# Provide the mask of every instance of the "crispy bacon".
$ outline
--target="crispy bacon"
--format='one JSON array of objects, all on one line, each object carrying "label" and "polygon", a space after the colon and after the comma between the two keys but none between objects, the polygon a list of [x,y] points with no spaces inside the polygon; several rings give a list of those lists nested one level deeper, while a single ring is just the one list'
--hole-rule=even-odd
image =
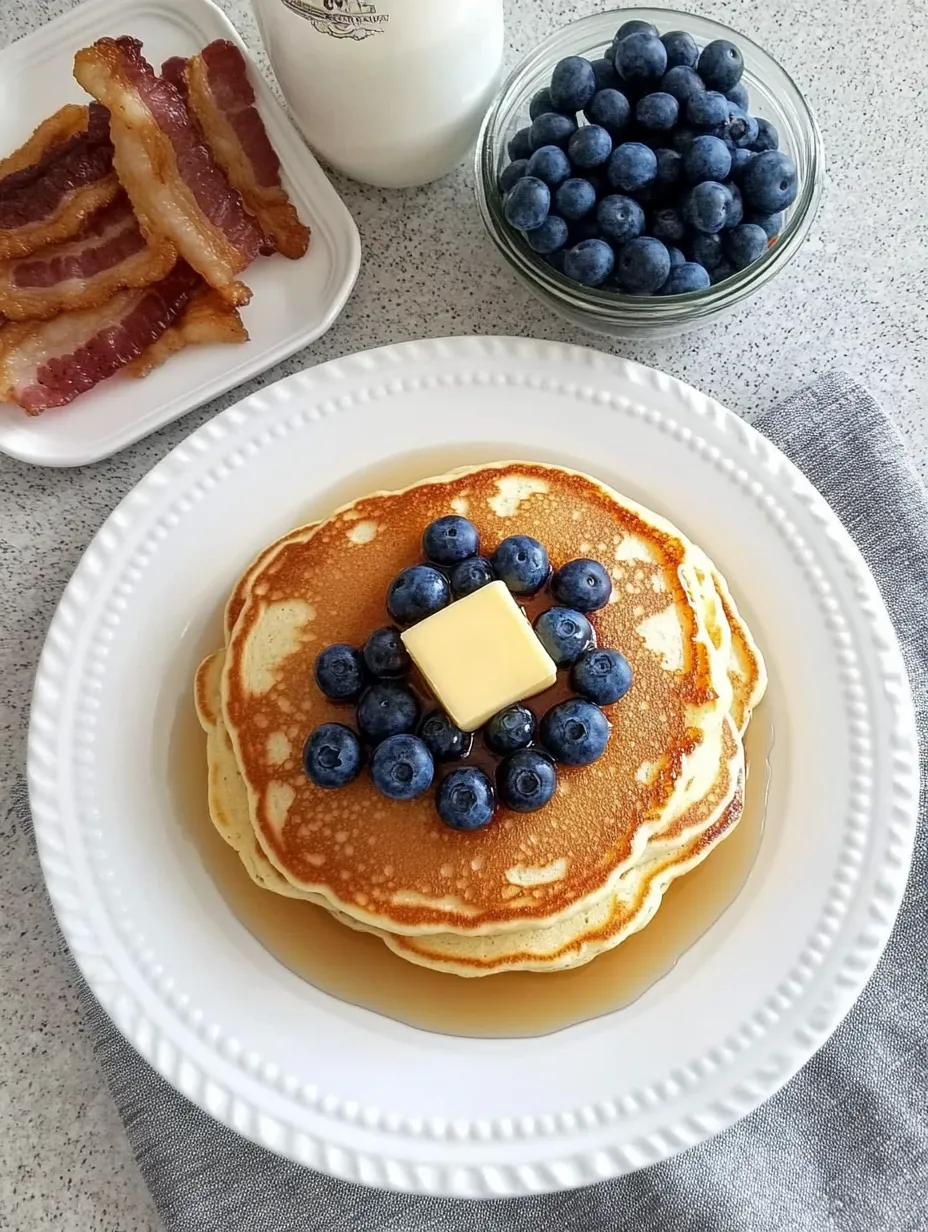
[{"label": "crispy bacon", "polygon": [[[184,77],[188,102],[217,161],[241,195],[247,208],[255,217],[270,246],[288,258],[297,259],[306,253],[311,232],[301,222],[280,181],[280,163],[255,104],[255,93],[249,80],[246,60],[239,48],[229,40],[216,40],[186,62]],[[176,80],[180,70],[175,58],[163,65],[162,73]]]},{"label": "crispy bacon", "polygon": [[177,320],[194,291],[203,284],[195,272],[180,260],[163,280],[146,288],[122,290],[97,308],[65,313],[45,322],[10,322],[0,332],[0,400],[16,402],[30,414],[65,405],[136,358]]},{"label": "crispy bacon", "polygon": [[95,214],[75,239],[44,248],[26,257],[0,262],[0,311],[12,320],[53,317],[58,312],[88,308],[100,304],[122,288],[146,286],[163,278],[174,264],[178,254],[169,240],[156,235],[146,243],[127,197],[121,193],[115,201]]},{"label": "crispy bacon", "polygon": [[184,259],[232,303],[246,303],[251,291],[235,278],[255,257],[262,243],[262,235],[238,194],[214,160],[179,91],[167,80],[157,77],[142,55],[139,40],[127,38],[103,39],[77,53],[74,72],[81,85],[110,109],[116,170],[146,234],[161,233],[171,239]]},{"label": "crispy bacon", "polygon": [[0,260],[25,255],[45,245],[60,242],[76,235],[90,215],[114,199],[120,188],[113,166],[113,150],[109,133],[109,117],[106,109],[94,103],[87,107],[66,106],[40,125],[24,145],[0,164]]},{"label": "crispy bacon", "polygon": [[212,288],[203,287],[192,295],[179,320],[169,328],[136,359],[126,366],[126,374],[136,377],[143,377],[162,364],[173,354],[192,344],[212,344],[241,343],[248,340],[248,335],[237,309]]}]

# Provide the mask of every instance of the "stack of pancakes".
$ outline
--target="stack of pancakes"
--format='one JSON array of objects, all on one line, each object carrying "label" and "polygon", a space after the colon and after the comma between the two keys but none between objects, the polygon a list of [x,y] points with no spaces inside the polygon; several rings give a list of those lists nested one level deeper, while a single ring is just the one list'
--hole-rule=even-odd
[{"label": "stack of pancakes", "polygon": [[[693,868],[739,823],[743,802],[745,729],[766,685],[763,660],[722,578],[705,555],[670,523],[583,474],[537,463],[506,462],[454,472],[397,492],[379,492],[351,504],[320,523],[297,529],[265,549],[236,584],[226,607],[225,647],[206,659],[196,675],[196,707],[207,738],[210,813],[217,829],[236,850],[253,881],[270,892],[315,902],[352,928],[374,933],[400,957],[434,969],[471,977],[512,970],[555,971],[584,964],[648,924],[670,882]],[[313,660],[323,647],[339,641],[359,646],[385,620],[384,597],[392,577],[421,558],[421,533],[430,521],[454,512],[476,524],[486,553],[511,533],[529,534],[545,544],[555,567],[580,555],[600,560],[614,577],[613,600],[593,617],[599,644],[621,650],[632,666],[635,681],[624,700],[605,709],[613,730],[604,756],[590,767],[559,767],[559,788],[549,805],[534,813],[499,812],[487,828],[470,834],[442,824],[430,792],[413,801],[390,801],[377,794],[366,774],[338,792],[319,789],[304,774],[300,758],[307,733],[322,721],[352,721],[313,683]]]}]

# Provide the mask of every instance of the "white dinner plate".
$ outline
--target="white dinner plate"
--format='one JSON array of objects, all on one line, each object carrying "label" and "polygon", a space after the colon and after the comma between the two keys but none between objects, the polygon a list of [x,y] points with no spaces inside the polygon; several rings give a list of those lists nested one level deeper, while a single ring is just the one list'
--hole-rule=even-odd
[{"label": "white dinner plate", "polygon": [[[116,375],[66,406],[30,418],[19,406],[0,402],[0,451],[33,464],[52,466],[82,465],[107,457],[280,361],[322,335],[339,315],[355,283],[360,263],[360,242],[355,222],[258,69],[249,64],[259,110],[281,162],[282,180],[303,221],[312,227],[311,247],[303,259],[259,258],[243,276],[255,294],[241,314],[251,339],[243,345],[191,346],[141,381]],[[210,0],[89,0],[0,52],[0,109],[4,155],[19,145],[43,119],[66,103],[88,101],[72,74],[74,52],[101,37],[130,34],[142,40],[146,57],[157,69],[168,56],[193,54],[213,39],[228,38],[246,50],[232,24]]]},{"label": "white dinner plate", "polygon": [[[838,519],[800,473],[766,440],[712,400],[665,375],[592,350],[517,339],[459,338],[390,347],[323,364],[253,395],[201,427],[144,478],[108,519],[75,571],[51,627],[37,676],[29,739],[30,796],[44,874],[63,932],[93,991],[126,1037],[165,1078],[216,1119],[293,1160],[364,1184],[429,1194],[516,1195],[586,1184],[664,1159],[728,1126],[777,1090],[818,1047],[850,1007],[881,954],[903,892],[915,829],[918,776],[913,712],[900,652],[875,583]],[[274,960],[237,921],[199,860],[172,805],[171,728],[232,582],[260,547],[343,492],[351,477],[393,456],[429,474],[440,458],[553,460],[584,470],[668,515],[713,555],[745,610],[771,670],[768,704],[775,732],[766,820],[758,858],[736,902],[670,972],[629,1008],[543,1037],[519,1040],[454,1038],[415,1029],[320,993]]]}]

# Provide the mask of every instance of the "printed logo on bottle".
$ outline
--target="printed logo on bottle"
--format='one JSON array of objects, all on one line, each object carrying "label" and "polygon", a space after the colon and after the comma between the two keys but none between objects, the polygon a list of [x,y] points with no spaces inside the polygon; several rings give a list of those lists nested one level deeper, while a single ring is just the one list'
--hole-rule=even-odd
[{"label": "printed logo on bottle", "polygon": [[337,38],[347,38],[359,41],[383,31],[390,15],[377,12],[376,5],[359,0],[307,0],[282,0],[283,4],[292,11],[309,20],[314,29],[321,33]]}]

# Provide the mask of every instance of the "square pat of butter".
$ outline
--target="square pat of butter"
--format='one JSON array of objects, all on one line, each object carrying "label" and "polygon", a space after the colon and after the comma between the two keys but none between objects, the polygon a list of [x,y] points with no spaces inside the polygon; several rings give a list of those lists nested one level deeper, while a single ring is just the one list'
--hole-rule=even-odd
[{"label": "square pat of butter", "polygon": [[446,607],[402,633],[403,643],[440,705],[463,731],[475,731],[497,712],[510,704],[530,697],[555,684],[557,668],[503,582],[497,580]]}]

